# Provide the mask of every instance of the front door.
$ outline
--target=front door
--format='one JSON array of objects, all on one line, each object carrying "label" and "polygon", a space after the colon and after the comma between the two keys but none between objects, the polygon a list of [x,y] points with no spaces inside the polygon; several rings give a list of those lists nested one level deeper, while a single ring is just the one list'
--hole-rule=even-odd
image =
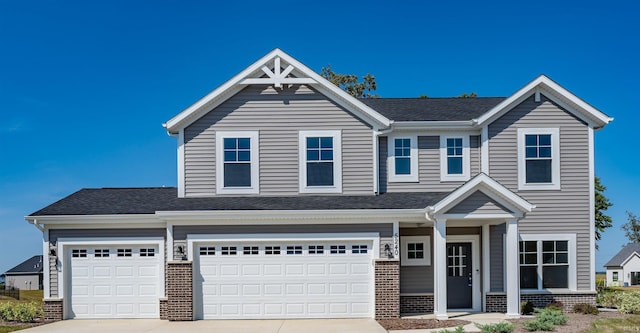
[{"label": "front door", "polygon": [[471,249],[472,247],[470,242],[447,243],[447,308],[452,309],[469,309],[473,307],[472,298],[472,260]]}]

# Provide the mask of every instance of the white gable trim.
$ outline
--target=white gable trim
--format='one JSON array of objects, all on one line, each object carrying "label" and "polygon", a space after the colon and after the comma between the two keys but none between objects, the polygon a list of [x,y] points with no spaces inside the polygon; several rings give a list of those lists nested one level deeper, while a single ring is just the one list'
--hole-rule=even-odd
[{"label": "white gable trim", "polygon": [[538,102],[539,100],[540,92],[576,116],[595,128],[602,127],[612,121],[613,119],[582,100],[575,95],[544,75],[540,75],[515,93],[484,114],[480,117],[476,119],[478,125],[481,126],[492,122],[534,94]]},{"label": "white gable trim", "polygon": [[[273,84],[277,89],[285,84],[309,84],[322,93],[376,129],[385,128],[391,126],[391,121],[319,75],[312,70],[281,50],[276,48],[272,51],[220,86],[196,102],[168,121],[163,125],[169,133],[175,134],[201,117],[243,89],[248,84]],[[274,63],[273,71],[266,65]],[[290,74],[294,74],[298,77],[286,77]],[[286,66],[284,70],[280,71],[280,66]]]},{"label": "white gable trim", "polygon": [[635,256],[639,258],[640,258],[640,254],[637,254],[639,253],[635,251],[626,258],[620,265],[620,267],[621,267],[625,266],[628,262],[629,261]]},{"label": "white gable trim", "polygon": [[427,207],[427,215],[432,218],[433,216],[442,214],[454,207],[475,192],[480,191],[505,207],[517,213],[524,214],[533,210],[536,207],[483,173],[480,173],[469,181],[452,192],[435,205]]}]

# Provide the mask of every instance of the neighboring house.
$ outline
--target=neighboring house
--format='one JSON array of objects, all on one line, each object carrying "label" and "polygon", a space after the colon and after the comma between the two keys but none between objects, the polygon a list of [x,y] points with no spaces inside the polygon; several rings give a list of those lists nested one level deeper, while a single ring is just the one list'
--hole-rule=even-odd
[{"label": "neighboring house", "polygon": [[500,312],[518,318],[521,299],[541,304],[558,299],[566,305],[595,302],[594,219],[594,132],[613,120],[543,75],[504,98],[401,98],[355,99],[289,55],[277,49],[262,58],[164,124],[167,131],[177,139],[178,188],[117,188],[83,189],[26,217],[43,232],[43,252],[49,265],[45,273],[45,306],[47,319],[78,318],[167,318],[171,320],[218,319],[397,317],[402,313],[435,313],[441,320],[454,310]]},{"label": "neighboring house", "polygon": [[5,281],[5,289],[36,290],[43,290],[43,255],[35,255],[9,270],[4,273]]},{"label": "neighboring house", "polygon": [[614,257],[605,264],[606,270],[606,282],[607,286],[625,286],[640,285],[640,243],[629,243],[622,248]]},{"label": "neighboring house", "polygon": [[2,274],[0,276],[0,284],[5,284],[5,276],[6,275]]}]

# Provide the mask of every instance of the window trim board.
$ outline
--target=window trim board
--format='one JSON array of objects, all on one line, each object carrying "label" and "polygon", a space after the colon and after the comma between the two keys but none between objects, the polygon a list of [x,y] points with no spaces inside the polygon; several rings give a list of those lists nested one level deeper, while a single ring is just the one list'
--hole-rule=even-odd
[{"label": "window trim board", "polygon": [[[567,290],[573,291],[577,291],[577,261],[576,234],[520,234],[519,241],[537,241],[540,245],[537,250],[538,251],[537,264],[537,270],[539,278],[538,283],[538,289],[521,289],[521,291]],[[542,252],[541,241],[568,241],[568,288],[542,288],[542,271],[543,267],[542,258]]]},{"label": "window trim board", "polygon": [[[342,135],[341,130],[305,130],[303,131],[299,131],[299,140],[298,144],[299,150],[299,193],[342,193]],[[306,152],[307,154],[306,139],[308,137],[333,137],[333,164],[334,184],[331,186],[307,186],[307,171],[306,167],[307,161]]]},{"label": "window trim board", "polygon": [[[427,235],[422,236],[400,236],[401,249],[400,253],[400,257],[401,266],[431,266],[431,238]],[[408,253],[407,248],[409,243],[423,243],[424,258],[418,259],[408,259]]]},{"label": "window trim board", "polygon": [[[439,136],[440,152],[440,171],[441,181],[445,182],[448,181],[466,181],[470,179],[470,138],[470,134],[448,134]],[[448,167],[447,139],[457,139],[462,138],[462,174],[448,174]]]},{"label": "window trim board", "polygon": [[[517,133],[517,157],[518,179],[518,190],[557,190],[561,189],[560,170],[560,132],[559,128],[518,128]],[[526,135],[535,135],[551,135],[551,169],[552,167],[551,176],[552,181],[549,183],[526,183],[526,168],[525,141]]]},{"label": "window trim board", "polygon": [[[388,182],[419,182],[419,160],[418,137],[417,135],[391,135],[387,137],[387,166]],[[410,139],[410,166],[411,170],[410,174],[404,175],[397,175],[395,172],[395,139]]]},{"label": "window trim board", "polygon": [[[216,194],[259,194],[259,131],[216,131],[216,148],[215,155],[216,177]],[[246,138],[250,138],[250,153],[251,187],[224,187],[224,138]]]}]

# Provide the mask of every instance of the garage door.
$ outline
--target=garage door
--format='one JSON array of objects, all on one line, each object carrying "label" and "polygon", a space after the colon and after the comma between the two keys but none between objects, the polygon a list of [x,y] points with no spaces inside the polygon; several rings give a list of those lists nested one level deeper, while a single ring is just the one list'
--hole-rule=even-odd
[{"label": "garage door", "polygon": [[71,312],[66,315],[71,318],[159,318],[159,288],[162,259],[159,253],[157,245],[141,246],[128,246],[74,247],[69,249],[70,262],[71,266],[70,288],[66,293],[70,296]]},{"label": "garage door", "polygon": [[308,242],[196,244],[196,261],[199,273],[196,277],[196,318],[218,319],[297,318],[338,318],[373,317],[373,282],[372,241],[346,242]]}]

